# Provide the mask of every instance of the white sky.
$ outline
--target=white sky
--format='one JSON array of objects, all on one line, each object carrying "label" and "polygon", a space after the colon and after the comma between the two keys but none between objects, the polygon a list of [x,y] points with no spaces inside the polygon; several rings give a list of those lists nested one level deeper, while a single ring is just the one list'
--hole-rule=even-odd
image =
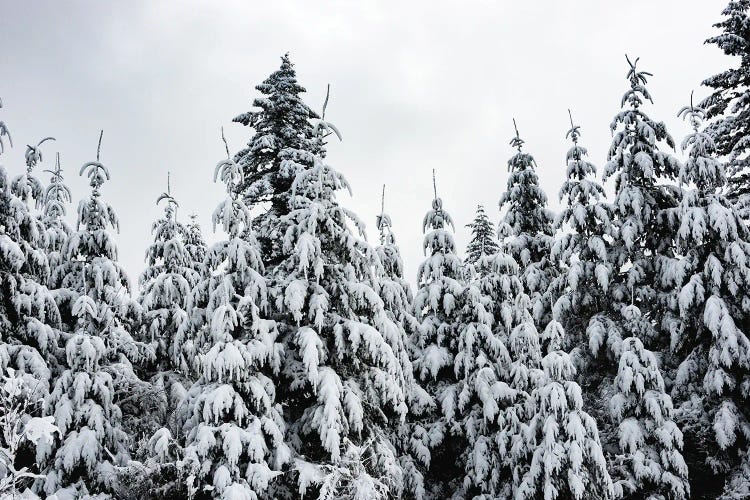
[{"label": "white sky", "polygon": [[24,146],[52,134],[58,142],[42,146],[48,169],[58,150],[76,205],[88,188],[77,172],[83,163],[95,158],[98,129],[105,129],[101,158],[113,175],[102,191],[120,217],[119,257],[134,284],[141,271],[152,222],[161,212],[154,200],[165,189],[168,170],[183,218],[196,210],[208,239],[212,239],[210,217],[224,191],[212,182],[213,166],[225,155],[218,131],[223,124],[233,151],[241,148],[250,136],[250,130],[230,120],[250,108],[255,86],[280,65],[279,56],[290,50],[309,105],[319,110],[329,81],[333,91],[326,116],[343,132],[344,142],[329,144],[329,162],[345,174],[353,188],[354,198],[342,193],[339,200],[366,221],[370,243],[378,243],[373,221],[379,210],[381,184],[387,183],[386,205],[412,282],[422,255],[421,221],[432,199],[431,170],[436,168],[439,194],[456,223],[459,249],[469,241],[465,227],[481,202],[496,223],[499,219],[497,201],[506,184],[513,116],[539,166],[539,177],[554,210],[565,171],[567,108],[571,108],[595,164],[602,168],[610,141],[609,125],[627,85],[625,53],[642,58],[639,66],[655,75],[648,84],[656,105],[647,107],[653,118],[664,121],[678,144],[688,129],[675,115],[695,88],[697,99],[707,94],[700,81],[733,63],[715,47],[703,45],[726,0],[534,1],[412,1],[94,2],[19,2],[0,0],[0,119],[7,123],[17,147],[0,157],[11,176],[22,172]]}]

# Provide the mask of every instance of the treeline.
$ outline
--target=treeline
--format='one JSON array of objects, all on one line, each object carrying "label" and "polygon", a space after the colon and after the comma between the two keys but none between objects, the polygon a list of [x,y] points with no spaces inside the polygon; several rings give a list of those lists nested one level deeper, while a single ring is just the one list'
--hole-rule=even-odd
[{"label": "treeline", "polygon": [[[252,110],[233,119],[252,130],[248,145],[218,162],[212,176],[227,188],[212,217],[223,238],[208,247],[194,216],[188,222],[176,218],[177,201],[169,189],[157,199],[165,211],[156,222],[137,290],[129,290],[112,233],[120,223],[104,198],[110,177],[101,135],[94,159],[80,167],[92,190],[78,204],[76,228],[65,222],[72,200],[60,162],[42,156],[52,137],[26,148],[26,166],[11,175],[0,166],[0,494],[4,498],[375,498],[662,499],[750,497],[750,239],[748,203],[750,195],[750,0],[733,0],[725,10],[720,34],[707,41],[740,60],[739,66],[705,80],[711,96],[678,111],[693,129],[677,147],[663,123],[650,118],[649,74],[629,58],[624,97],[611,124],[612,138],[600,180],[613,182],[614,197],[609,201],[571,114],[561,212],[553,215],[538,181],[535,162],[516,128],[506,190],[498,193],[501,218],[497,227],[479,206],[467,250],[459,253],[452,237],[453,222],[437,189],[424,220],[424,262],[419,266],[416,291],[410,289],[388,213],[378,214],[379,246],[365,242],[361,220],[337,201],[337,192],[350,188],[345,178],[325,161],[328,141],[340,135],[335,126],[306,105],[290,58],[259,85]],[[8,126],[0,120],[0,152],[13,145]],[[46,186],[36,177],[44,165],[52,165]]]}]

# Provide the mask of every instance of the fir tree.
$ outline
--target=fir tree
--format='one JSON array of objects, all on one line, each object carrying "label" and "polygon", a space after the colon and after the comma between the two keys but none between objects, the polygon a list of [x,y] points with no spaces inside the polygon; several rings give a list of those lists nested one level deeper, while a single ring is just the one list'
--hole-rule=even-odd
[{"label": "fir tree", "polygon": [[683,444],[683,434],[673,420],[672,400],[666,392],[663,380],[654,354],[646,349],[639,337],[647,320],[635,305],[624,306],[622,313],[625,339],[621,342],[618,373],[614,381],[615,394],[610,400],[611,415],[618,428],[620,454],[613,460],[613,475],[616,479],[615,492],[619,498],[665,498],[684,499],[689,497],[688,469],[681,452]]},{"label": "fir tree", "polygon": [[[28,443],[19,433],[31,420],[41,417],[43,408],[37,402],[47,395],[56,370],[58,352],[57,345],[61,318],[53,295],[46,287],[49,269],[45,248],[46,242],[44,228],[29,203],[40,204],[42,195],[41,184],[31,173],[41,158],[27,156],[26,172],[10,181],[4,168],[0,164],[0,372],[5,380],[6,372],[12,380],[6,380],[4,408],[0,410],[3,431],[0,437],[0,488],[27,486],[40,470],[34,457],[35,451],[42,452],[54,444],[51,436],[39,443]],[[4,123],[0,123],[0,141],[3,135],[10,137]]]},{"label": "fir tree", "polygon": [[565,330],[567,347],[582,356],[581,347],[587,345],[586,329],[591,317],[607,308],[606,296],[613,271],[608,261],[608,243],[611,231],[611,216],[612,207],[604,202],[604,190],[596,180],[596,167],[586,159],[587,149],[579,145],[580,127],[573,124],[571,115],[571,126],[566,135],[573,143],[566,156],[567,178],[560,189],[560,199],[564,205],[554,224],[558,231],[569,229],[559,236],[552,249],[552,258],[561,263],[562,272],[560,278],[563,282],[559,287],[562,292],[555,305],[555,317],[562,323]]},{"label": "fir tree", "polygon": [[49,185],[44,190],[42,221],[46,231],[46,249],[50,269],[56,269],[62,262],[61,250],[65,240],[73,232],[65,219],[67,213],[66,206],[72,202],[72,196],[70,190],[64,183],[58,152],[55,171],[45,170],[52,175]]},{"label": "fir tree", "polygon": [[[672,390],[673,396],[680,402],[679,413],[686,432],[687,447],[695,451],[690,466],[696,475],[716,475],[729,481],[724,495],[731,497],[735,475],[742,475],[745,467],[740,462],[748,453],[748,434],[737,430],[748,428],[750,415],[747,410],[750,393],[750,342],[745,331],[750,322],[747,305],[750,300],[749,264],[750,260],[750,234],[737,209],[723,193],[727,180],[725,167],[716,157],[716,143],[708,133],[700,130],[706,113],[690,104],[679,113],[694,129],[683,141],[682,146],[689,156],[679,172],[680,183],[687,187],[680,204],[672,213],[677,228],[677,249],[682,258],[670,260],[664,267],[665,285],[673,290],[672,304],[675,321],[671,341],[672,349],[680,361]],[[711,487],[721,486],[722,481],[698,482],[695,493],[720,494]]]},{"label": "fir tree", "polygon": [[478,205],[476,215],[473,222],[467,225],[471,230],[472,238],[466,249],[467,256],[465,260],[466,264],[474,264],[478,262],[481,257],[496,254],[499,250],[499,245],[495,236],[495,231],[489,219],[486,214],[482,205]]},{"label": "fir tree", "polygon": [[531,419],[525,431],[526,445],[530,450],[529,464],[515,498],[542,498],[549,500],[557,498],[588,499],[607,499],[613,497],[614,490],[599,439],[596,421],[582,409],[583,401],[580,386],[572,381],[575,369],[567,353],[562,351],[563,329],[559,323],[551,321],[545,331],[544,338],[548,345],[548,353],[542,360],[543,378],[541,384],[532,390],[529,411]]},{"label": "fir tree", "polygon": [[281,241],[283,234],[279,232],[279,218],[289,213],[290,209],[289,203],[292,184],[300,171],[311,168],[314,163],[314,154],[322,154],[321,144],[317,137],[311,120],[318,118],[317,114],[304,103],[299,95],[306,91],[297,81],[296,72],[287,53],[282,58],[281,67],[255,88],[264,96],[254,100],[253,105],[256,109],[237,116],[234,121],[250,127],[255,131],[246,148],[234,155],[234,160],[243,168],[243,182],[238,188],[250,209],[259,204],[270,204],[268,211],[258,216],[254,223],[258,230],[258,237],[263,250],[264,261],[276,263],[281,259]]},{"label": "fir tree", "polygon": [[699,105],[705,110],[707,118],[714,118],[713,122],[708,126],[707,131],[714,138],[717,156],[728,158],[728,193],[730,200],[738,202],[744,216],[747,209],[747,198],[750,193],[750,160],[748,154],[750,150],[750,56],[750,20],[748,16],[749,0],[731,0],[721,14],[726,18],[713,25],[723,33],[709,38],[706,43],[715,44],[725,55],[740,59],[737,67],[730,68],[704,80],[703,84],[713,89],[713,93]]},{"label": "fir tree", "polygon": [[64,370],[56,380],[54,388],[45,401],[46,410],[54,416],[61,435],[60,445],[37,454],[37,460],[46,466],[47,476],[39,487],[46,495],[68,496],[116,492],[117,466],[125,464],[129,458],[129,437],[141,423],[140,419],[127,431],[124,426],[122,411],[117,400],[139,398],[136,392],[142,385],[133,372],[131,363],[151,354],[135,341],[128,330],[131,326],[127,311],[134,306],[128,294],[126,275],[116,262],[117,250],[108,228],[119,226],[113,209],[101,199],[100,187],[110,177],[108,169],[100,161],[97,152],[97,161],[85,163],[81,170],[81,175],[87,174],[92,190],[91,195],[80,202],[78,210],[78,228],[65,241],[62,248],[63,263],[55,272],[54,282],[72,296],[70,314],[74,322],[65,343]]},{"label": "fir tree", "polygon": [[498,234],[504,251],[513,257],[520,267],[520,274],[524,289],[532,300],[534,318],[537,324],[543,328],[550,321],[554,292],[549,288],[556,275],[556,270],[550,258],[550,252],[553,241],[553,219],[551,213],[547,208],[547,197],[539,185],[534,158],[522,150],[524,142],[520,137],[516,127],[516,135],[509,144],[517,149],[517,153],[511,157],[508,163],[509,176],[506,190],[502,195],[499,203],[500,209],[507,208],[499,225]]},{"label": "fir tree", "polygon": [[404,277],[404,267],[399,248],[395,239],[390,216],[386,214],[384,205],[385,189],[384,184],[381,212],[376,218],[376,225],[379,231],[380,245],[375,248],[383,272],[378,276],[377,287],[379,295],[383,301],[385,311],[398,328],[401,341],[399,348],[406,386],[406,397],[410,412],[405,423],[394,428],[394,441],[400,454],[399,459],[404,475],[404,494],[414,498],[422,498],[425,493],[424,479],[418,456],[411,446],[410,431],[414,417],[418,418],[434,403],[431,397],[427,394],[414,377],[410,358],[416,354],[416,337],[418,333],[418,322],[413,312],[413,297],[409,283]]},{"label": "fir tree", "polygon": [[610,249],[610,262],[614,269],[623,270],[612,276],[610,290],[611,307],[616,312],[629,303],[636,304],[656,326],[644,331],[641,339],[646,346],[663,348],[666,343],[659,333],[664,317],[663,297],[669,293],[658,286],[658,267],[661,257],[671,257],[674,233],[666,216],[667,210],[676,205],[679,195],[677,188],[667,183],[676,177],[680,164],[673,156],[660,150],[659,143],[664,142],[673,149],[674,143],[663,123],[654,121],[643,112],[642,106],[646,100],[651,101],[651,96],[645,86],[651,74],[637,69],[638,58],[633,62],[627,59],[630,67],[627,76],[631,86],[621,100],[622,111],[616,115],[610,126],[614,135],[604,173],[604,178],[615,177],[615,191],[613,223],[616,230]]},{"label": "fir tree", "polygon": [[171,194],[168,181],[167,191],[158,197],[157,204],[162,201],[166,204],[164,215],[152,224],[154,240],[147,250],[145,259],[147,266],[140,278],[141,293],[139,299],[142,310],[142,340],[152,346],[156,356],[153,363],[145,367],[145,372],[159,394],[164,412],[172,410],[184,395],[184,385],[189,368],[182,343],[189,329],[188,306],[191,291],[197,283],[199,275],[193,268],[192,258],[185,245],[188,231],[176,218],[177,202]]},{"label": "fir tree", "polygon": [[190,220],[186,226],[186,231],[184,237],[184,246],[190,257],[192,269],[197,272],[199,276],[205,276],[206,272],[204,261],[207,253],[207,246],[205,241],[199,224],[197,221],[197,214],[194,213],[189,216]]},{"label": "fir tree", "polygon": [[[389,316],[375,288],[380,265],[373,248],[350,230],[349,222],[362,234],[363,226],[352,212],[341,207],[336,199],[336,192],[349,187],[343,176],[316,155],[313,168],[299,170],[292,186],[289,213],[282,217],[284,261],[273,269],[276,309],[280,312],[286,356],[279,398],[288,411],[289,441],[299,456],[295,463],[298,495],[315,488],[323,499],[348,491],[355,497],[373,490],[367,486],[388,479],[392,495],[399,495],[403,477],[391,438],[391,427],[403,421],[406,411],[406,382],[401,364],[403,340],[398,327]],[[342,484],[333,480],[339,467],[352,460],[361,464],[357,482]]]},{"label": "fir tree", "polygon": [[[249,227],[251,223],[249,211],[238,192],[243,176],[241,167],[231,159],[227,148],[228,159],[217,164],[213,180],[221,179],[227,186],[227,199],[218,206],[213,215],[214,226],[221,225],[229,238],[212,246],[207,255],[210,272],[200,286],[208,298],[205,308],[205,323],[200,326],[195,341],[198,354],[196,371],[200,376],[190,389],[180,410],[184,443],[184,456],[179,466],[186,471],[188,491],[215,498],[263,498],[273,480],[291,459],[290,450],[284,440],[285,425],[276,398],[275,382],[281,365],[282,346],[276,341],[277,331],[276,323],[266,318],[267,290],[258,245]],[[152,441],[168,440],[169,434],[163,429]]]},{"label": "fir tree", "polygon": [[426,401],[429,406],[422,410],[422,414],[409,430],[412,452],[428,472],[426,483],[432,496],[442,497],[459,487],[463,471],[460,463],[456,463],[455,458],[461,455],[465,445],[457,422],[452,419],[457,404],[455,391],[456,375],[453,369],[454,358],[459,349],[458,340],[460,307],[458,303],[464,291],[464,273],[462,261],[456,254],[455,242],[447,226],[454,226],[450,216],[443,208],[443,203],[435,191],[432,207],[423,220],[425,235],[423,247],[428,256],[419,267],[417,280],[418,286],[414,302],[416,317],[420,322],[413,365],[415,375],[434,402]]}]

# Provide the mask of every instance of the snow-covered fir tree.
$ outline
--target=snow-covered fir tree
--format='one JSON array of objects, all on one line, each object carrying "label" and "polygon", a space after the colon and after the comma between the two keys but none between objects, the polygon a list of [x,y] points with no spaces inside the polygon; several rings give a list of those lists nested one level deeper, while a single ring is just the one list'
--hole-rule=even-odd
[{"label": "snow-covered fir tree", "polygon": [[281,67],[255,88],[263,95],[252,102],[255,109],[237,116],[234,121],[252,128],[254,133],[246,147],[234,155],[234,159],[243,169],[243,182],[238,188],[250,209],[260,204],[270,205],[267,212],[259,215],[254,222],[263,253],[264,262],[276,263],[280,261],[283,233],[279,232],[279,218],[289,213],[290,207],[289,203],[292,185],[299,171],[313,167],[315,153],[322,154],[321,143],[316,136],[312,120],[318,118],[317,114],[305,104],[300,95],[306,91],[298,82],[295,70],[287,52],[282,58]]},{"label": "snow-covered fir tree", "polygon": [[463,475],[463,465],[455,460],[465,448],[458,422],[444,417],[444,404],[451,416],[455,411],[456,402],[455,385],[457,378],[453,368],[454,360],[459,348],[458,341],[461,309],[458,302],[464,292],[465,278],[463,263],[457,255],[454,239],[449,229],[453,227],[452,219],[435,191],[432,207],[423,220],[425,260],[419,265],[414,306],[416,316],[420,323],[415,341],[416,351],[413,358],[414,375],[432,400],[425,401],[429,406],[423,409],[409,430],[412,452],[427,471],[425,482],[429,497],[446,497],[458,488]]},{"label": "snow-covered fir tree", "polygon": [[[724,164],[717,159],[716,143],[709,134],[700,128],[707,113],[691,104],[680,111],[680,116],[688,120],[693,130],[683,141],[682,146],[688,156],[679,173],[680,182],[685,186],[682,202],[671,214],[678,228],[677,248],[681,258],[672,260],[665,267],[665,284],[673,290],[673,305],[676,322],[672,335],[672,349],[680,362],[671,392],[679,404],[679,415],[690,449],[696,450],[689,463],[693,474],[727,479],[725,494],[742,496],[735,483],[750,482],[747,471],[750,430],[748,403],[750,396],[750,342],[745,329],[750,322],[750,234],[738,210],[724,194],[727,178]],[[693,493],[719,495],[724,481],[699,482]]]},{"label": "snow-covered fir tree", "polygon": [[[24,173],[10,180],[4,167],[0,164],[0,374],[11,378],[5,395],[0,443],[3,456],[0,468],[0,484],[6,493],[11,486],[13,491],[26,489],[39,470],[34,456],[36,443],[21,440],[22,429],[31,419],[41,417],[44,408],[36,402],[47,395],[57,366],[59,329],[61,318],[53,295],[46,287],[49,269],[46,251],[46,236],[43,225],[31,205],[40,206],[43,194],[41,184],[33,175],[32,171],[42,158],[28,155]],[[37,449],[44,450],[54,443],[48,438]],[[0,136],[10,136],[3,122],[0,126]],[[18,393],[17,386],[23,386],[23,394]]]},{"label": "snow-covered fir tree", "polygon": [[419,418],[434,402],[415,379],[411,365],[411,357],[416,354],[416,338],[418,334],[418,322],[413,311],[413,297],[410,286],[404,275],[404,264],[392,228],[392,222],[384,207],[385,187],[383,185],[383,197],[381,205],[381,212],[376,218],[380,244],[375,249],[383,271],[378,277],[376,284],[386,312],[399,329],[403,347],[399,346],[400,358],[406,386],[406,397],[410,412],[405,423],[396,427],[393,431],[395,444],[400,455],[399,459],[404,475],[404,495],[413,498],[423,498],[425,488],[423,475],[417,453],[411,446],[411,438],[410,433],[412,417]]},{"label": "snow-covered fir tree", "polygon": [[[207,297],[204,322],[196,333],[195,346],[198,354],[195,368],[199,377],[189,390],[180,410],[181,433],[184,437],[182,455],[179,465],[185,478],[183,494],[196,494],[202,497],[244,499],[269,498],[268,487],[291,459],[291,451],[285,442],[285,424],[276,397],[275,387],[281,365],[282,349],[277,340],[277,323],[267,318],[268,296],[258,244],[253,235],[249,210],[237,192],[243,178],[242,168],[230,158],[226,159],[217,165],[214,176],[226,184],[228,196],[213,213],[214,226],[220,225],[229,238],[213,245],[206,256],[210,271],[198,288]],[[169,430],[163,428],[152,439],[153,450],[164,459],[169,458],[165,451],[171,438]]]},{"label": "snow-covered fir tree", "polygon": [[66,291],[70,308],[66,315],[72,323],[64,340],[63,370],[45,401],[45,410],[54,417],[60,432],[60,444],[37,452],[37,461],[44,465],[46,476],[37,486],[45,495],[57,494],[59,498],[73,498],[88,494],[113,493],[117,490],[117,468],[128,461],[129,436],[137,433],[142,422],[139,418],[126,431],[119,401],[138,399],[142,384],[133,372],[132,363],[153,354],[134,340],[129,330],[132,326],[130,313],[135,305],[129,295],[126,275],[117,263],[117,248],[108,228],[118,228],[118,220],[112,207],[102,200],[100,188],[110,176],[106,167],[100,162],[97,153],[97,160],[83,165],[81,175],[87,175],[92,190],[90,195],[79,203],[77,230],[66,239],[62,248],[62,263],[55,271],[53,282]]},{"label": "snow-covered fir tree", "polygon": [[193,260],[185,245],[188,229],[176,219],[177,202],[171,194],[168,180],[168,189],[158,197],[157,202],[165,202],[164,215],[154,222],[151,228],[155,238],[145,253],[146,268],[140,277],[140,295],[139,300],[142,310],[142,324],[141,340],[151,345],[155,353],[155,359],[148,365],[142,368],[152,383],[154,392],[161,400],[161,407],[165,413],[172,411],[183,396],[190,363],[189,354],[183,350],[183,343],[187,340],[190,330],[187,310],[191,292],[198,282],[199,274],[193,267]]},{"label": "snow-covered fir tree", "polygon": [[482,205],[478,205],[475,217],[472,223],[466,225],[471,231],[472,238],[467,246],[465,263],[470,264],[475,264],[484,256],[493,255],[499,251],[499,245],[497,241],[494,228]]},{"label": "snow-covered fir tree", "polygon": [[706,43],[714,44],[725,54],[732,57],[738,64],[704,80],[703,84],[713,89],[713,93],[699,105],[705,110],[707,117],[713,119],[706,130],[714,138],[717,156],[728,159],[728,194],[730,199],[737,203],[743,214],[747,214],[750,189],[750,100],[750,0],[731,0],[722,12],[724,19],[713,26],[722,32],[707,39]]},{"label": "snow-covered fir tree", "polygon": [[554,316],[565,328],[564,346],[569,353],[579,375],[578,380],[586,388],[599,383],[599,369],[588,366],[591,361],[588,328],[592,317],[608,311],[609,303],[607,296],[613,268],[608,259],[612,228],[611,219],[612,207],[604,201],[604,190],[596,179],[596,168],[587,158],[587,150],[579,144],[580,127],[574,124],[569,111],[571,127],[565,136],[573,142],[566,155],[566,178],[560,190],[560,196],[563,206],[555,221],[555,227],[561,234],[556,240],[552,249],[552,257],[559,265],[561,271],[556,288],[561,292],[553,309]]},{"label": "snow-covered fir tree", "polygon": [[525,291],[532,300],[534,319],[539,327],[544,328],[551,318],[551,309],[556,295],[550,286],[554,281],[557,271],[550,257],[550,253],[553,242],[553,217],[547,206],[547,197],[539,185],[535,160],[531,155],[523,151],[524,142],[520,137],[516,128],[516,135],[509,143],[518,150],[508,161],[509,174],[506,191],[501,195],[499,203],[500,209],[505,211],[498,228],[498,234],[503,251],[511,255],[520,267],[520,275]]},{"label": "snow-covered fir tree", "polygon": [[635,305],[624,306],[622,314],[625,338],[620,345],[619,367],[614,382],[614,393],[609,402],[612,419],[617,424],[620,452],[613,458],[612,475],[615,480],[615,492],[619,498],[663,498],[684,499],[689,497],[688,468],[682,455],[683,435],[673,419],[673,407],[671,397],[667,394],[655,354],[645,348],[639,337],[643,329],[643,324],[649,322]]},{"label": "snow-covered fir tree", "polygon": [[608,499],[614,496],[614,488],[607,469],[607,464],[601,447],[596,421],[584,411],[581,387],[572,380],[575,369],[568,354],[561,350],[564,334],[560,323],[551,320],[542,338],[548,344],[548,353],[542,360],[543,378],[540,384],[532,390],[528,410],[531,419],[524,431],[524,441],[530,451],[529,464],[514,498],[521,499],[541,499],[550,500],[560,498],[585,499]]},{"label": "snow-covered fir tree", "polygon": [[[321,158],[316,155],[313,167],[299,170],[293,183],[288,214],[280,219],[285,259],[274,268],[273,277],[276,309],[279,313],[285,353],[283,375],[278,388],[279,399],[287,412],[289,442],[298,456],[291,479],[297,479],[292,496],[317,494],[324,499],[337,495],[372,498],[385,482],[392,495],[398,496],[402,490],[403,476],[391,438],[393,426],[401,422],[406,414],[406,382],[401,363],[403,339],[398,326],[385,310],[383,301],[375,288],[381,265],[373,248],[361,238],[363,226],[355,214],[339,205],[335,193],[349,187],[344,177]],[[341,473],[341,466],[350,471],[356,466],[359,471],[355,476]],[[350,224],[360,232],[359,236],[350,228]]]},{"label": "snow-covered fir tree", "polygon": [[610,281],[611,310],[618,312],[624,306],[632,303],[639,307],[655,326],[643,331],[641,339],[648,348],[664,348],[667,343],[659,332],[665,327],[661,324],[664,319],[664,297],[669,291],[660,289],[658,275],[660,258],[672,256],[674,232],[666,216],[667,210],[675,206],[679,197],[678,188],[668,183],[676,178],[680,164],[675,157],[658,149],[661,142],[673,148],[674,144],[663,123],[654,121],[641,109],[646,101],[651,101],[651,96],[645,86],[650,73],[638,70],[637,61],[627,59],[629,66],[627,77],[630,84],[621,101],[622,110],[615,117],[610,126],[613,136],[604,171],[605,179],[614,177],[615,187],[613,222],[615,229],[610,247],[609,258],[615,272]]},{"label": "snow-covered fir tree", "polygon": [[51,175],[50,182],[44,191],[42,220],[46,234],[46,249],[50,269],[56,269],[62,262],[61,250],[65,240],[73,232],[65,219],[67,212],[66,206],[73,202],[71,192],[64,181],[58,152],[54,171],[47,170]]},{"label": "snow-covered fir tree", "polygon": [[207,253],[207,245],[203,236],[200,225],[197,220],[198,215],[194,213],[189,216],[190,220],[186,225],[186,232],[184,236],[184,246],[190,257],[191,263],[191,267],[202,277],[206,275],[206,270],[204,261]]}]

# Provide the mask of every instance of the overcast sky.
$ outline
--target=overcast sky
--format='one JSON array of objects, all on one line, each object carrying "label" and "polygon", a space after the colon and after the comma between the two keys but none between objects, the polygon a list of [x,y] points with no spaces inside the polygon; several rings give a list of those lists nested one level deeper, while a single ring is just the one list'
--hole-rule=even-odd
[{"label": "overcast sky", "polygon": [[84,162],[95,159],[98,129],[105,129],[101,158],[113,176],[102,192],[120,216],[119,255],[134,284],[141,272],[152,221],[162,213],[154,201],[166,187],[167,170],[172,172],[173,193],[181,204],[180,217],[196,211],[208,239],[213,239],[210,215],[223,196],[222,187],[212,183],[213,167],[225,155],[218,130],[224,125],[232,151],[241,148],[250,136],[250,130],[230,120],[250,108],[256,85],[279,66],[282,53],[290,52],[310,106],[320,110],[327,82],[333,86],[327,116],[343,132],[344,142],[329,145],[329,162],[347,176],[354,195],[342,194],[339,200],[366,221],[370,242],[377,243],[374,219],[379,210],[381,184],[387,184],[386,204],[412,282],[422,255],[421,221],[432,199],[431,170],[436,169],[439,194],[456,223],[458,248],[464,249],[469,237],[464,225],[472,219],[477,204],[484,204],[494,223],[499,220],[497,202],[506,185],[514,116],[528,152],[536,156],[542,185],[554,210],[558,207],[558,191],[565,174],[567,111],[570,107],[595,164],[603,168],[611,136],[608,128],[627,86],[625,53],[641,57],[640,67],[655,74],[648,84],[656,105],[646,109],[656,120],[664,120],[678,143],[688,128],[675,116],[694,88],[699,98],[708,94],[699,82],[734,62],[704,43],[727,0],[531,1],[263,1],[25,2],[0,0],[0,118],[9,128],[17,146],[0,159],[12,176],[23,171],[24,146],[52,134],[58,142],[43,146],[48,169],[58,150],[76,205],[88,188],[77,172]]}]

